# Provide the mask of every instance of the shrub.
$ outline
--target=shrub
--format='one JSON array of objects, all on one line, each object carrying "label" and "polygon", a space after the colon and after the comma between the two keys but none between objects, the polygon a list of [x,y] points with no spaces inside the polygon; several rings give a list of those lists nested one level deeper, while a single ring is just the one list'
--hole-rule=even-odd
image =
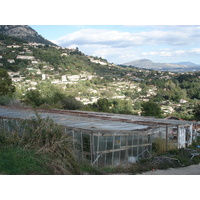
[{"label": "shrub", "polygon": [[148,116],[161,117],[162,111],[161,112],[161,107],[156,103],[152,101],[148,101],[150,102],[143,102],[141,106],[142,111],[141,115],[144,116]]},{"label": "shrub", "polygon": [[0,96],[0,105],[5,106],[5,105],[9,105],[10,101],[11,103],[12,97],[9,95],[4,95]]},{"label": "shrub", "polygon": [[[152,144],[152,150],[157,153],[161,153],[166,152],[166,139],[158,138],[156,138]],[[175,144],[176,143],[168,142],[168,150],[176,150],[177,148]]]}]

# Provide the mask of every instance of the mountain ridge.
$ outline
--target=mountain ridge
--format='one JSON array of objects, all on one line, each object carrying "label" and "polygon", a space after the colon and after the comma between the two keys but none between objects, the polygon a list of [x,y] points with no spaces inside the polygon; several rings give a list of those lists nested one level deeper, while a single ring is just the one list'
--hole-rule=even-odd
[{"label": "mountain ridge", "polygon": [[48,45],[57,46],[57,45],[46,39],[42,36],[40,35],[33,29],[30,26],[26,25],[0,25],[0,33],[5,35],[14,37],[22,39],[26,41],[40,43]]},{"label": "mountain ridge", "polygon": [[152,61],[148,59],[138,59],[140,60],[136,60],[129,62],[127,62],[123,64],[122,65],[134,67],[149,69],[154,70],[166,71],[181,72],[195,71],[199,71],[200,69],[200,65],[198,65],[194,63],[188,61],[188,62],[170,63],[157,63]]}]

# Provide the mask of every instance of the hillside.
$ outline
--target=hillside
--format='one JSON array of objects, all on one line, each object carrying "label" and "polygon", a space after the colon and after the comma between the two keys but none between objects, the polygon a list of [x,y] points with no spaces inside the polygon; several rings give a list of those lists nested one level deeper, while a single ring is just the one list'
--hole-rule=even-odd
[{"label": "hillside", "polygon": [[155,70],[167,71],[176,72],[187,72],[198,71],[200,70],[200,66],[196,64],[189,62],[171,63],[157,63],[150,61],[152,60],[144,59],[139,59],[141,60],[137,60],[125,63],[122,65],[128,66],[132,66],[140,68],[150,69]]},{"label": "hillside", "polygon": [[136,64],[142,63],[143,69],[139,68],[122,65],[115,65],[100,57],[86,55],[77,48],[73,49],[22,40],[23,39],[0,34],[0,68],[6,69],[16,89],[12,100],[9,96],[0,97],[0,105],[16,104],[20,102],[30,106],[45,108],[70,109],[79,109],[93,111],[99,111],[128,114],[141,114],[141,103],[152,100],[158,103],[161,107],[165,116],[173,113],[177,117],[190,119],[193,115],[192,110],[195,104],[199,102],[200,96],[199,92],[200,88],[200,73],[196,72],[181,74],[164,71],[148,70],[146,66],[154,66],[153,62],[147,59],[139,60]]},{"label": "hillside", "polygon": [[19,38],[26,41],[31,42],[41,43],[43,44],[56,46],[58,46],[47,40],[40,35],[34,30],[29,26],[25,25],[0,25],[0,34],[4,34],[5,35],[14,37]]},{"label": "hillside", "polygon": [[63,75],[67,73],[68,74],[75,74],[83,72],[93,73],[97,73],[99,75],[115,75],[119,70],[123,70],[123,68],[113,64],[108,63],[107,60],[100,58],[86,55],[77,49],[64,48],[56,46],[52,46],[34,42],[26,41],[20,38],[12,37],[2,34],[0,34],[0,66],[6,70],[15,72],[19,71],[23,76],[28,74],[27,70],[32,69],[32,72],[37,71],[47,73],[50,75],[57,74]]}]

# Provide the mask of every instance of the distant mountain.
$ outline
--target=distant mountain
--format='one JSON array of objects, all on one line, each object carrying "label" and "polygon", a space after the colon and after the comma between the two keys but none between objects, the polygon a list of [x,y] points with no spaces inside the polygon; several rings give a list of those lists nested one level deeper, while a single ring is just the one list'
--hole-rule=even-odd
[{"label": "distant mountain", "polygon": [[198,71],[200,71],[200,65],[195,64],[191,62],[187,62],[173,63],[157,63],[150,61],[152,60],[144,59],[139,59],[141,60],[137,60],[125,63],[122,65],[135,67],[142,68],[156,70],[164,71],[181,72]]},{"label": "distant mountain", "polygon": [[4,34],[5,35],[14,37],[22,39],[29,42],[33,42],[45,44],[49,45],[58,46],[53,43],[47,40],[40,35],[34,30],[30,27],[26,25],[0,25],[0,34]]},{"label": "distant mountain", "polygon": [[199,66],[197,64],[190,62],[181,62],[177,63],[172,63],[170,64],[175,64],[189,66]]}]

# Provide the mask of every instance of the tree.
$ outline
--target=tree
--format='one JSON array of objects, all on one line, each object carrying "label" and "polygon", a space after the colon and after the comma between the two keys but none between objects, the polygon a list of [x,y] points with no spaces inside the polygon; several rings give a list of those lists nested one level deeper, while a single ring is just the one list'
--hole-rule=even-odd
[{"label": "tree", "polygon": [[161,117],[161,115],[162,111],[160,106],[156,103],[152,101],[148,101],[150,102],[146,102],[142,103],[141,108],[142,112],[141,115],[144,116],[148,116]]},{"label": "tree", "polygon": [[195,106],[193,111],[195,119],[199,121],[200,119],[200,103]]},{"label": "tree", "polygon": [[104,98],[100,98],[99,100],[98,98],[97,104],[99,111],[105,112],[109,112],[110,111],[109,106],[110,108],[110,104],[108,100],[109,99]]},{"label": "tree", "polygon": [[113,104],[111,111],[111,112],[115,113],[126,114],[132,114],[133,109],[132,104],[132,102],[130,101],[118,99],[113,99],[111,103]]},{"label": "tree", "polygon": [[30,90],[26,92],[24,99],[25,99],[25,103],[26,103],[33,106],[34,107],[38,107],[44,103],[45,103],[41,96],[41,93],[37,90]]},{"label": "tree", "polygon": [[9,75],[6,70],[2,69],[0,69],[0,95],[4,95],[15,92],[15,88],[12,84],[12,81],[10,77],[9,76]]}]

